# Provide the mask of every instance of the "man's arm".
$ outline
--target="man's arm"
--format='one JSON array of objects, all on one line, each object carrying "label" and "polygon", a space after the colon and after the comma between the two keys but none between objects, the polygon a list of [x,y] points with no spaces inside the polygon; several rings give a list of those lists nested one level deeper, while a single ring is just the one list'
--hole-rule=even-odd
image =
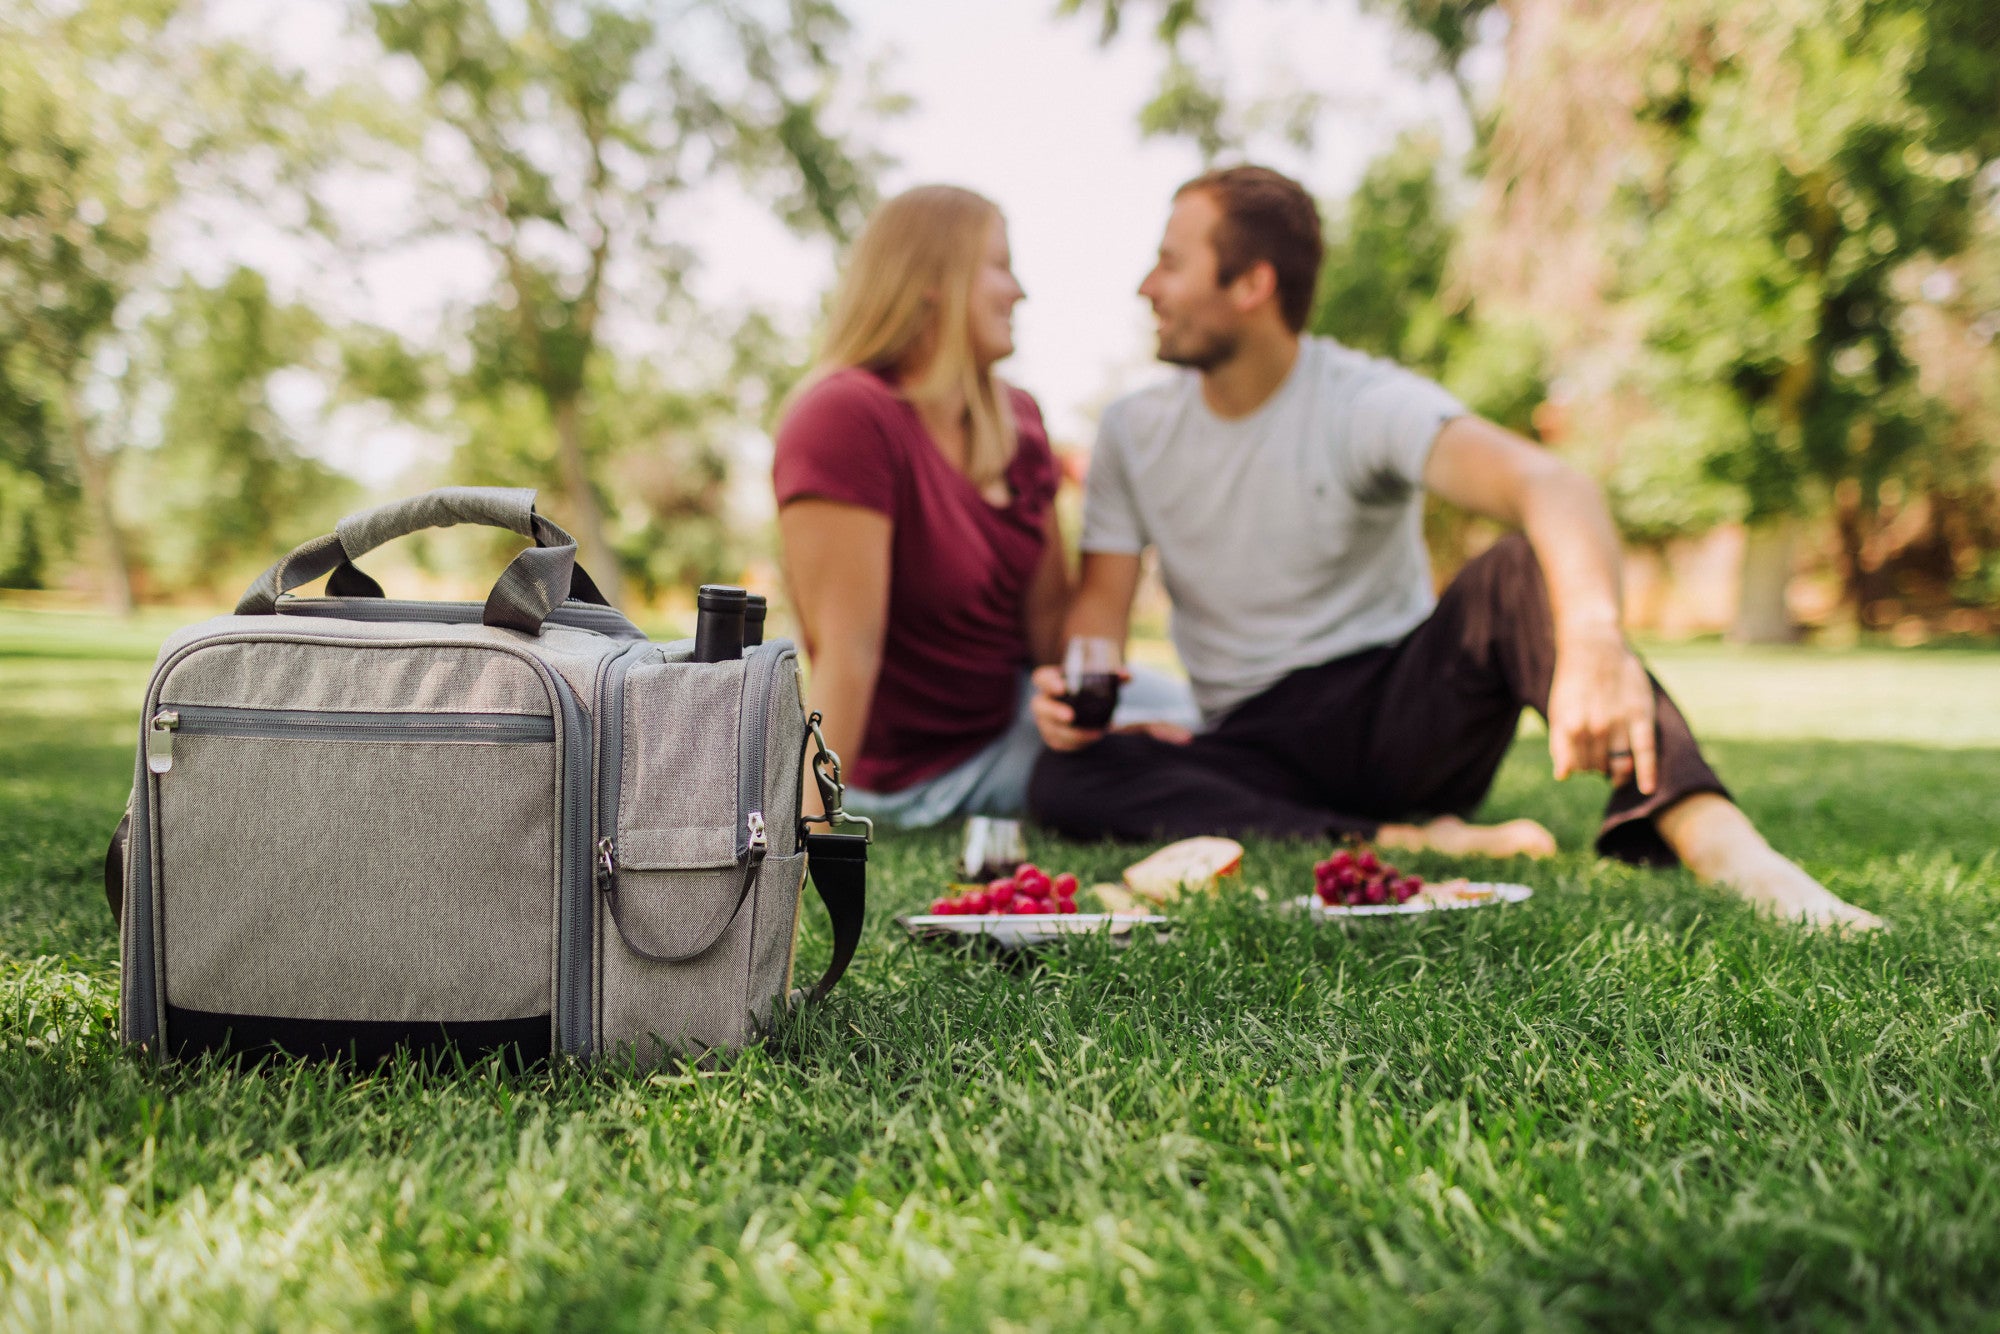
[{"label": "man's arm", "polygon": [[[822,730],[828,746],[848,765],[858,758],[880,665],[888,611],[893,525],[886,515],[859,505],[806,497],[784,505],[779,514],[781,549],[805,647],[811,661],[810,704],[824,715]],[[806,814],[822,814],[820,799],[809,770],[801,793]]]},{"label": "man's arm", "polygon": [[1424,470],[1424,487],[1458,507],[1524,530],[1542,567],[1550,598],[1556,641],[1556,661],[1549,708],[1551,754],[1557,779],[1582,771],[1607,772],[1616,783],[1635,773],[1641,792],[1653,792],[1657,775],[1651,683],[1622,636],[1621,546],[1599,486],[1546,450],[1490,422],[1467,415],[1451,420],[1438,433]]},{"label": "man's arm", "polygon": [[[1083,556],[1079,588],[1064,623],[1063,640],[1081,635],[1114,639],[1122,650],[1128,636],[1130,612],[1140,578],[1140,555],[1087,551]],[[1042,666],[1033,674],[1037,692],[1030,706],[1039,731],[1049,748],[1064,751],[1079,749],[1103,736],[1102,731],[1073,728],[1073,709],[1057,697],[1067,691],[1060,667]]]}]

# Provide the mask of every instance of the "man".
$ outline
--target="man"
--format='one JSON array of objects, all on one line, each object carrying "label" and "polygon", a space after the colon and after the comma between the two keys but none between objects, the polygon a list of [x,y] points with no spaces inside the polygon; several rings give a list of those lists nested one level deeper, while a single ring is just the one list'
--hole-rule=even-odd
[{"label": "man", "polygon": [[[1762,840],[1703,758],[1682,716],[1624,642],[1617,533],[1596,484],[1532,443],[1471,414],[1431,381],[1319,338],[1301,338],[1323,253],[1316,207],[1299,185],[1270,170],[1241,166],[1200,176],[1178,191],[1155,265],[1138,290],[1154,308],[1161,359],[1187,369],[1116,403],[1105,414],[1087,485],[1081,585],[1066,622],[1067,635],[1125,639],[1144,548],[1154,547],[1173,606],[1173,636],[1208,724],[1198,736],[1163,728],[1108,734],[1077,729],[1056,668],[1036,673],[1035,719],[1048,747],[1030,782],[1030,811],[1069,836],[1138,838],[1214,833],[1371,838],[1385,846],[1484,855],[1551,854],[1555,840],[1531,820],[1484,828],[1464,822],[1488,789],[1526,706],[1546,715],[1555,777],[1602,771],[1615,785],[1596,843],[1601,854],[1644,864],[1683,864],[1776,915],[1812,924],[1877,927],[1881,920],[1840,900]],[[1435,598],[1420,526],[1423,492],[1520,530],[1471,563]]]}]

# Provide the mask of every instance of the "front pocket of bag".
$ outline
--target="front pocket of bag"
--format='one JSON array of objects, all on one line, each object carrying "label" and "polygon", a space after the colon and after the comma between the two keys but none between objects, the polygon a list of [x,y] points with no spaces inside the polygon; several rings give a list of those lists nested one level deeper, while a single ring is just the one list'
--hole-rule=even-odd
[{"label": "front pocket of bag", "polygon": [[[759,859],[746,875],[746,868],[640,872],[621,870],[614,893],[603,898],[606,943],[602,963],[603,1036],[607,1048],[650,1066],[669,1056],[740,1046],[751,1034],[752,1025],[767,1017],[776,988],[788,968],[804,855]],[[699,948],[697,955],[667,963],[647,956],[679,956]]]},{"label": "front pocket of bag", "polygon": [[556,759],[552,718],[517,714],[346,714],[167,705],[161,711],[177,715],[168,767],[157,775],[164,979],[171,1031],[176,1010],[205,1024],[253,1028],[252,1019],[346,1022],[362,1026],[508,1025],[545,1034],[552,1005],[553,905],[558,861]]}]

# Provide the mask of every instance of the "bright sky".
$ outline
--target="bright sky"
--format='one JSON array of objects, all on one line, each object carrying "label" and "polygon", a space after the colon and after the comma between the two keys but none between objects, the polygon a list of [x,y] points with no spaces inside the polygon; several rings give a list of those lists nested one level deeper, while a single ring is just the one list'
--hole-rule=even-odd
[{"label": "bright sky", "polygon": [[[1163,56],[1147,29],[1152,6],[1137,1],[1126,33],[1101,47],[1094,18],[1056,18],[1056,0],[846,0],[855,28],[855,65],[880,57],[885,85],[914,99],[914,109],[871,137],[899,163],[882,183],[885,193],[928,181],[962,184],[992,197],[1007,214],[1016,269],[1029,297],[1017,311],[1016,354],[1003,372],[1038,397],[1057,442],[1087,443],[1102,404],[1155,374],[1148,316],[1133,290],[1148,267],[1175,186],[1202,167],[1191,143],[1140,137],[1136,115],[1155,89]],[[1324,200],[1348,193],[1368,160],[1406,126],[1434,125],[1454,147],[1463,139],[1462,116],[1447,86],[1416,73],[1412,43],[1350,0],[1224,0],[1218,42],[1200,53],[1225,70],[1232,97],[1247,101],[1308,87],[1329,99],[1316,147],[1304,153],[1271,136],[1252,141],[1258,158],[1293,174]],[[289,272],[348,314],[427,340],[446,310],[479,297],[492,279],[479,247],[449,236],[382,254],[356,268],[350,259],[307,261],[293,236],[260,231],[235,212],[175,245],[201,268],[249,261],[284,282]],[[835,271],[830,246],[801,240],[740,196],[709,190],[687,206],[701,263],[693,291],[720,311],[762,305],[806,332]],[[328,425],[321,452],[373,485],[388,485],[423,452],[422,439],[377,411],[347,408]],[[234,24],[263,31],[305,64],[341,43],[337,5],[268,6],[245,0],[226,9]],[[378,182],[349,200],[357,220],[394,219],[406,205]],[[301,384],[300,416],[318,409]]]}]

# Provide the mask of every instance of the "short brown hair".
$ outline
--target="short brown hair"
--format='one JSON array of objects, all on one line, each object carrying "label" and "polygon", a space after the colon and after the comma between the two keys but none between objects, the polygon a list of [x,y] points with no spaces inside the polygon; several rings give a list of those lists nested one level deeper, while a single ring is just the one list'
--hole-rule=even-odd
[{"label": "short brown hair", "polygon": [[1268,168],[1245,165],[1208,171],[1178,188],[1175,198],[1197,190],[1209,193],[1223,213],[1212,235],[1219,284],[1228,284],[1260,261],[1272,264],[1284,321],[1296,333],[1304,329],[1312,307],[1324,251],[1320,217],[1312,197],[1296,181]]}]

